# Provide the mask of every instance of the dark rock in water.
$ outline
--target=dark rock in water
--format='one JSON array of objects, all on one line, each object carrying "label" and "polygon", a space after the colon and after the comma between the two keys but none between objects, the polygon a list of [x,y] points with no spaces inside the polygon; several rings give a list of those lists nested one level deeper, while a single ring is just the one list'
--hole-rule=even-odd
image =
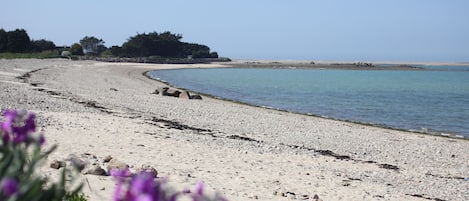
[{"label": "dark rock in water", "polygon": [[202,100],[202,96],[198,95],[192,95],[192,97],[191,95],[189,99],[193,99]]}]

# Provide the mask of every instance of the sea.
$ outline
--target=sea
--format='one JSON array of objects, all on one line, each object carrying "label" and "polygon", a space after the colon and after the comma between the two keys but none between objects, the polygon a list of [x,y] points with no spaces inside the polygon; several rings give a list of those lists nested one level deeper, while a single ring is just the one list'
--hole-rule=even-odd
[{"label": "sea", "polygon": [[394,70],[344,70],[322,69],[309,69],[239,68],[183,69],[149,71],[148,75],[155,79],[166,82],[176,87],[221,98],[258,106],[353,122],[357,122],[391,128],[441,135],[446,135],[469,138],[469,66],[419,66],[428,69],[424,71]]}]

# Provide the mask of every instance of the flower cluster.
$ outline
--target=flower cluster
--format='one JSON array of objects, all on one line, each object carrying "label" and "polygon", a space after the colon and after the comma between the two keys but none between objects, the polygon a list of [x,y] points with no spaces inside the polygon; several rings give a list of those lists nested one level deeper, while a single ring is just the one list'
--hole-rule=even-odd
[{"label": "flower cluster", "polygon": [[38,143],[41,145],[45,143],[45,139],[43,134],[36,134],[35,114],[24,111],[7,110],[4,113],[4,120],[1,124],[2,143],[5,145],[12,142],[15,144],[24,144],[29,145],[34,143]]},{"label": "flower cluster", "polygon": [[[65,184],[73,182],[71,181],[66,181],[66,175],[72,176],[73,181],[77,175],[72,175],[72,171],[66,168],[63,168],[59,183],[48,183],[47,180],[34,174],[42,160],[55,150],[57,146],[53,146],[50,150],[43,152],[41,148],[45,141],[43,134],[36,133],[35,115],[25,111],[5,110],[3,120],[0,124],[0,201],[7,200],[23,201],[36,200],[87,200],[79,196],[82,187],[82,183],[72,190]],[[189,190],[177,191],[172,190],[166,183],[165,179],[157,179],[155,173],[143,171],[137,174],[132,174],[128,169],[122,170],[116,169],[111,171],[111,175],[117,180],[117,186],[113,197],[113,201],[175,201],[181,197],[185,200],[191,199],[194,201],[226,201],[226,199],[219,195],[209,196],[204,193],[203,183],[199,182],[193,192]]]},{"label": "flower cluster", "polygon": [[195,188],[195,192],[191,192],[190,190],[184,190],[179,192],[171,189],[166,185],[166,180],[158,180],[153,173],[143,171],[133,176],[128,169],[123,170],[115,169],[111,171],[111,175],[117,180],[117,186],[113,197],[113,201],[176,201],[179,197],[186,196],[190,197],[194,201],[226,201],[226,199],[218,195],[218,194],[212,197],[203,194],[203,183],[199,182]]},{"label": "flower cluster", "polygon": [[72,191],[66,191],[65,175],[70,175],[70,170],[64,168],[62,172],[62,176],[59,182],[46,185],[48,182],[44,177],[38,177],[35,173],[41,163],[56,147],[55,145],[50,149],[43,152],[41,148],[45,141],[43,134],[36,133],[35,115],[31,112],[12,110],[7,110],[3,112],[3,120],[0,124],[0,194],[0,201],[7,200],[23,201],[32,200],[62,200],[67,196],[74,196],[78,194],[81,189],[81,185]]}]

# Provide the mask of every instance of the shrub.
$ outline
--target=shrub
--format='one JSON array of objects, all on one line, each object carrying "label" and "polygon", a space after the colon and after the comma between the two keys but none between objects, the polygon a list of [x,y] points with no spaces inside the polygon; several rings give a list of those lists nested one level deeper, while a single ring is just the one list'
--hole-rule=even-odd
[{"label": "shrub", "polygon": [[83,49],[81,45],[77,43],[76,43],[72,45],[70,49],[70,53],[73,55],[77,55],[80,56],[84,55]]}]

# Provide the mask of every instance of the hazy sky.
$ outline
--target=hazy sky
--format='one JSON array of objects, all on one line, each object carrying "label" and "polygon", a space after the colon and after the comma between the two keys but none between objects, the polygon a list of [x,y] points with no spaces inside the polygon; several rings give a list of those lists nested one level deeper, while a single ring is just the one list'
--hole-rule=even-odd
[{"label": "hazy sky", "polygon": [[139,33],[155,31],[159,32],[168,31],[183,34],[183,41],[205,44],[222,56],[233,58],[331,60],[390,61],[469,61],[469,0],[291,0],[238,0],[234,1],[212,0],[183,1],[179,0],[121,0],[86,0],[76,1],[42,0],[1,0],[0,27],[8,31],[17,28],[24,28],[33,39],[45,39],[53,41],[58,45],[71,45],[85,36],[95,36],[104,40],[106,46],[121,45],[130,37]]}]

